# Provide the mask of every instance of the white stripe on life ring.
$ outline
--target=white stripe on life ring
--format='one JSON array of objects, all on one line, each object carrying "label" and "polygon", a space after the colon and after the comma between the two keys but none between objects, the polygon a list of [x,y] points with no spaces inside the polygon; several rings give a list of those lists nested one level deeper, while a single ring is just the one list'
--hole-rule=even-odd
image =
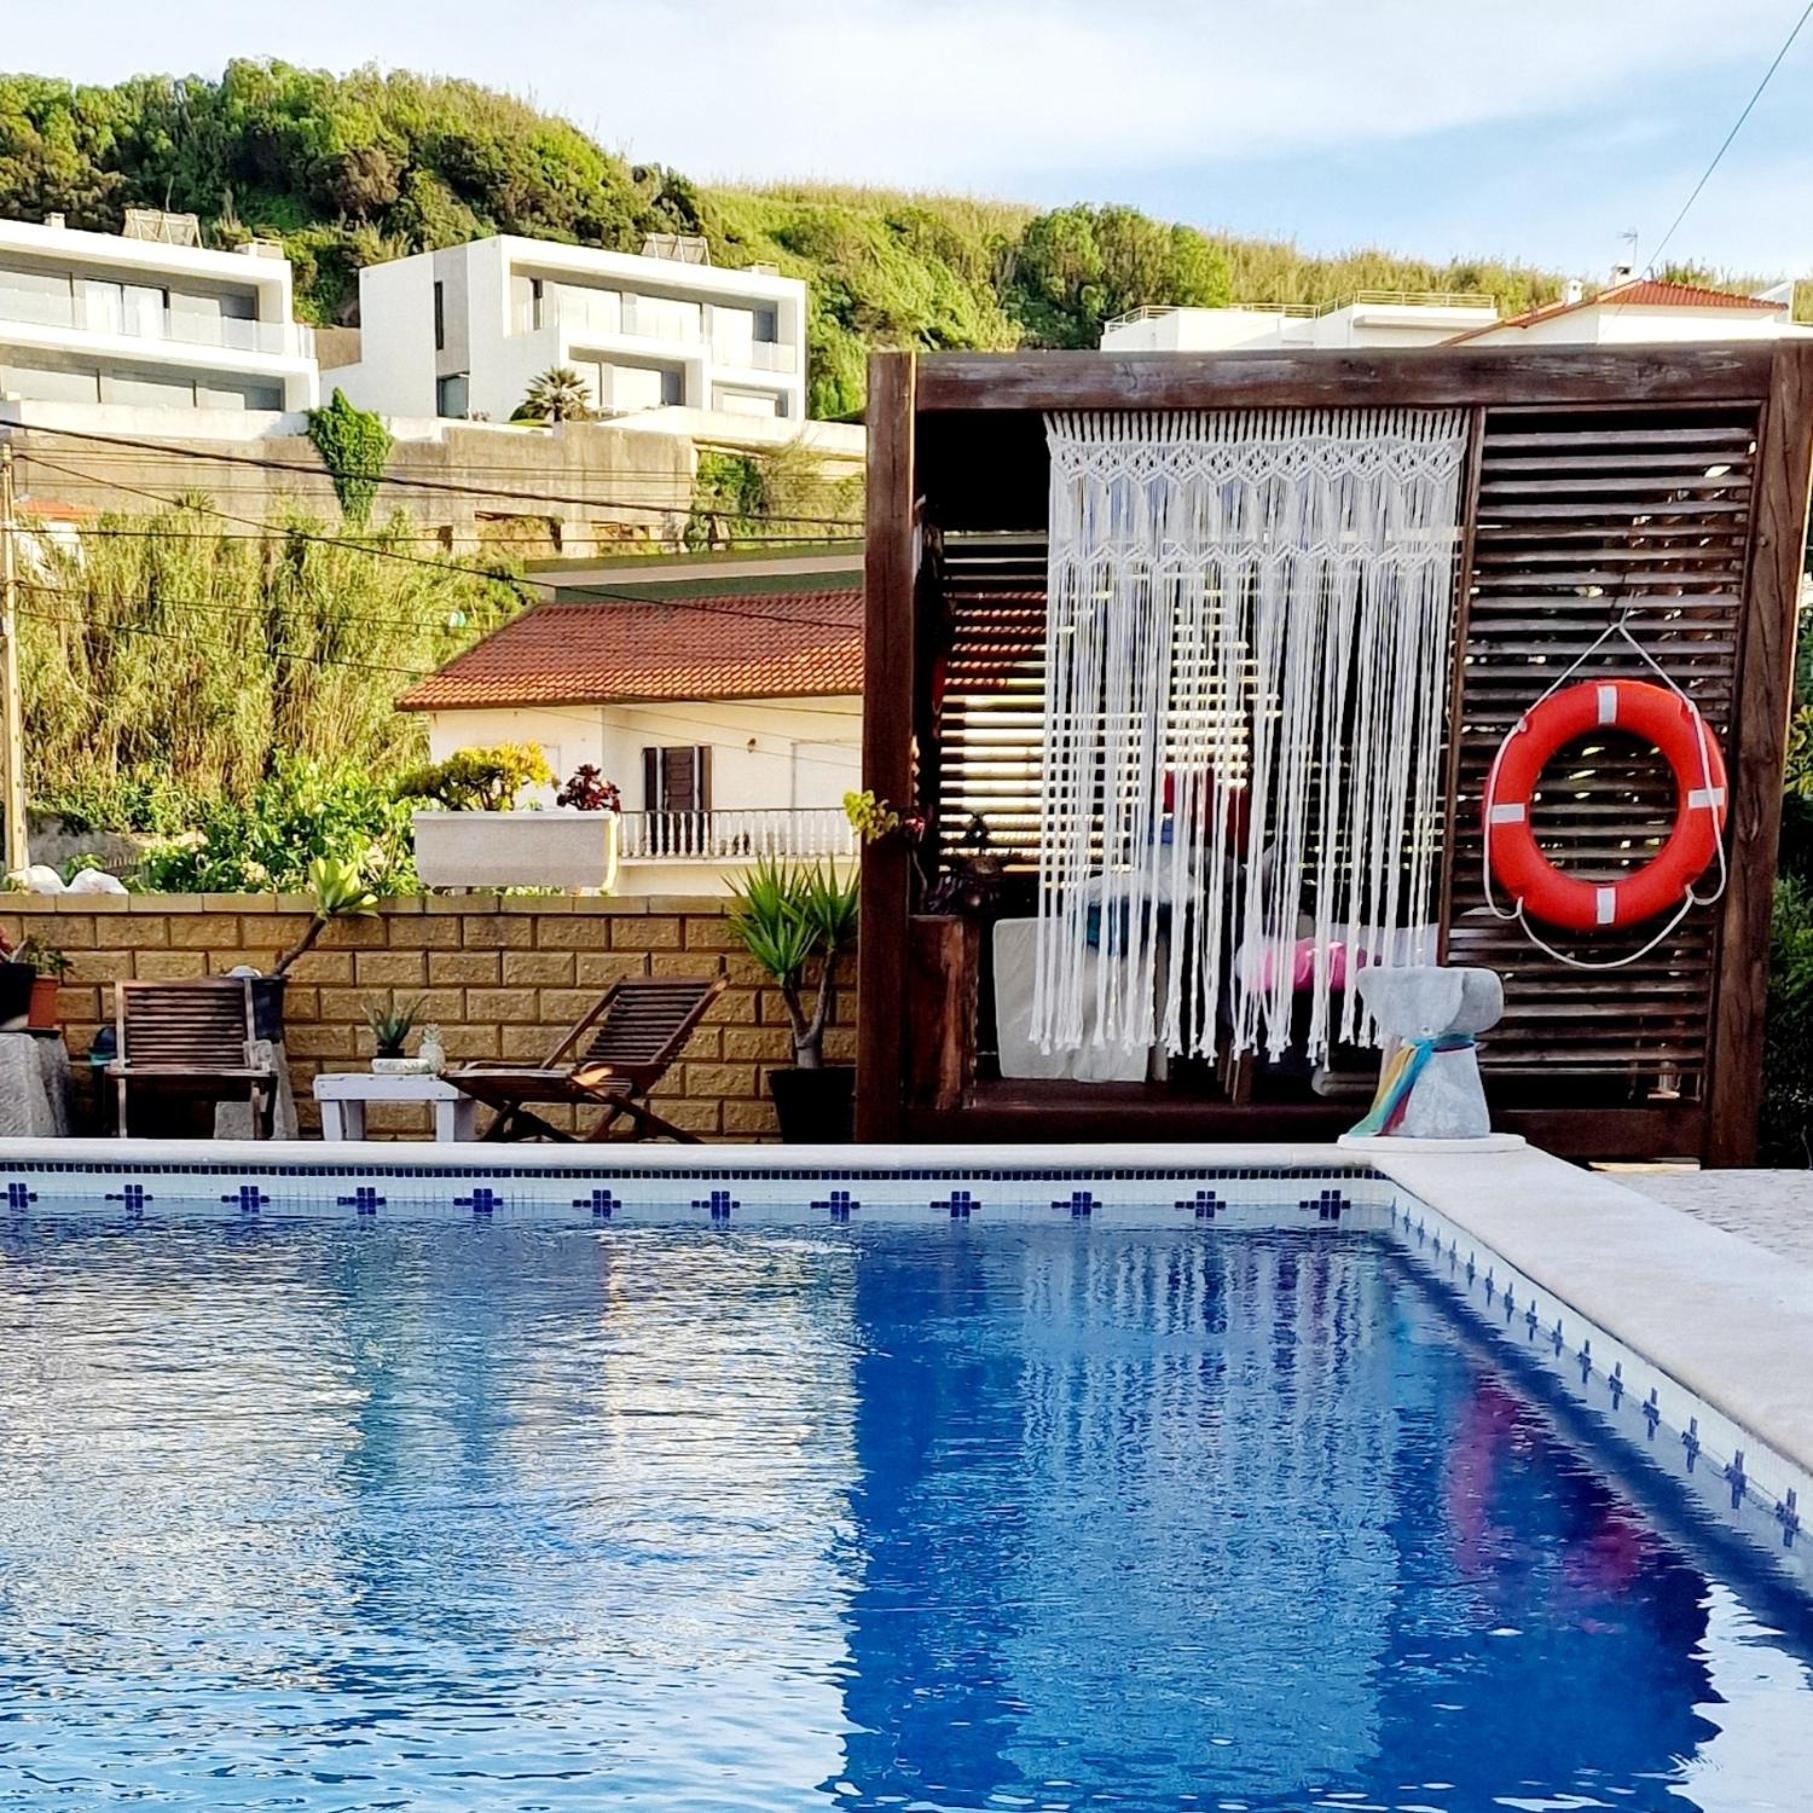
[{"label": "white stripe on life ring", "polygon": [[1598,724],[1603,725],[1613,725],[1617,723],[1618,707],[1618,695],[1616,687],[1611,685],[1601,685],[1596,687],[1598,714]]},{"label": "white stripe on life ring", "polygon": [[1600,887],[1595,890],[1596,922],[1601,926],[1611,925],[1615,921],[1616,903],[1616,890],[1612,887]]},{"label": "white stripe on life ring", "polygon": [[1726,798],[1726,790],[1722,788],[1692,789],[1687,796],[1686,805],[1689,810],[1702,809],[1716,809],[1724,806]]},{"label": "white stripe on life ring", "polygon": [[1501,824],[1522,823],[1526,820],[1527,808],[1523,803],[1495,803],[1490,807],[1489,824]]}]

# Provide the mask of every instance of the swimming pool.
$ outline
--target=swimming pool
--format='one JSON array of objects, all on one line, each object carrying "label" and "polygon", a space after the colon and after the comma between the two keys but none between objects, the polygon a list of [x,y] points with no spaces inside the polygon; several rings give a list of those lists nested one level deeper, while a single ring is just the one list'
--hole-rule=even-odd
[{"label": "swimming pool", "polygon": [[1121,1215],[1065,1184],[1044,1217],[842,1217],[828,1192],[755,1226],[703,1193],[685,1226],[509,1214],[170,1214],[124,1201],[0,1222],[0,1805],[41,1806],[830,1809],[1799,1807],[1813,1756],[1813,1624],[1797,1599],[1637,1448],[1610,1447],[1557,1387],[1338,1188],[1320,1187],[1283,1219],[1225,1186]]}]

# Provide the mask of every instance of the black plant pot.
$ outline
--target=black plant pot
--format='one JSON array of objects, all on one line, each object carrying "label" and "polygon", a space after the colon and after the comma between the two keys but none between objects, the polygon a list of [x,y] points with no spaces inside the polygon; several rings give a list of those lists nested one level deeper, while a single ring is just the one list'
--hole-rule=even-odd
[{"label": "black plant pot", "polygon": [[793,1067],[772,1071],[770,1081],[782,1138],[789,1144],[848,1144],[854,1140],[854,1065],[831,1065],[814,1069]]},{"label": "black plant pot", "polygon": [[38,972],[32,965],[0,960],[0,1029],[24,1028],[30,1009],[32,988]]},{"label": "black plant pot", "polygon": [[255,1035],[258,1039],[275,1043],[284,1039],[284,1005],[287,977],[273,975],[252,978],[252,994]]}]

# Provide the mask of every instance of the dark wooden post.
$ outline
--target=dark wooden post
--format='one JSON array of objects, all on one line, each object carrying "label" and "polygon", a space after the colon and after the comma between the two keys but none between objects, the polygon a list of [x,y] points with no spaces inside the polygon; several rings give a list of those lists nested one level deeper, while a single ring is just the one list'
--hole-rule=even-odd
[{"label": "dark wooden post", "polygon": [[[865,788],[902,810],[913,805],[914,617],[917,547],[915,456],[915,358],[909,351],[872,354],[868,368],[863,781]],[[859,947],[856,1133],[861,1142],[889,1141],[900,1137],[904,1089],[904,1011],[911,898],[911,852],[897,837],[868,845],[863,856]]]},{"label": "dark wooden post", "polygon": [[1755,1161],[1772,904],[1788,723],[1793,703],[1796,625],[1808,512],[1809,437],[1813,432],[1813,342],[1783,339],[1774,349],[1769,392],[1761,415],[1756,466],[1755,512],[1735,692],[1736,755],[1727,827],[1730,873],[1721,919],[1702,1162],[1708,1166],[1742,1166]]}]

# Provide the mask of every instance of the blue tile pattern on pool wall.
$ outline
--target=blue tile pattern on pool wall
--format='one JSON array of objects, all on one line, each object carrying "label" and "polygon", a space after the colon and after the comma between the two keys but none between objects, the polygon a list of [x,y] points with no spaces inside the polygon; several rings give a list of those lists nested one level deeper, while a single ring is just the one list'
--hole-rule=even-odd
[{"label": "blue tile pattern on pool wall", "polygon": [[716,1167],[707,1160],[669,1168],[635,1161],[513,1166],[506,1157],[468,1165],[423,1165],[400,1156],[372,1155],[362,1163],[262,1164],[237,1157],[221,1164],[161,1164],[137,1157],[103,1168],[33,1159],[0,1170],[12,1219],[72,1212],[93,1214],[101,1203],[154,1219],[212,1215],[236,1218],[440,1216],[464,1221],[521,1215],[586,1223],[622,1222],[744,1224],[900,1219],[966,1223],[974,1219],[1065,1217],[1080,1224],[1232,1220],[1238,1224],[1314,1217],[1332,1224],[1359,1215],[1367,1226],[1383,1218],[1393,1187],[1365,1164],[1314,1169],[1117,1166],[1033,1169],[924,1165],[898,1169],[861,1161],[846,1167]]},{"label": "blue tile pattern on pool wall", "polygon": [[1426,1204],[1400,1194],[1387,1211],[1387,1228],[1409,1261],[1450,1291],[1497,1340],[1508,1343],[1614,1432],[1686,1482],[1703,1506],[1760,1546],[1766,1546],[1801,1591],[1813,1591],[1813,1544],[1802,1537],[1798,1505],[1810,1482],[1802,1468],[1774,1453],[1643,1355],[1606,1332]]}]

